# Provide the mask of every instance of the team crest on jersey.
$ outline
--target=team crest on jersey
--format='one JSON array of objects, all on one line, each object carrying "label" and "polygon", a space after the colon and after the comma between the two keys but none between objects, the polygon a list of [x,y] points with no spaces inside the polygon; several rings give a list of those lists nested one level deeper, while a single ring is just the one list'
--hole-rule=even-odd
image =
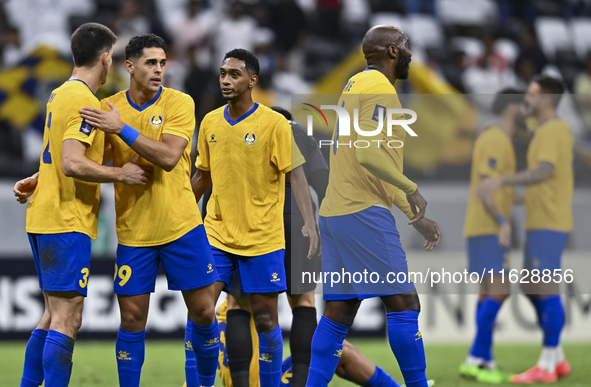
[{"label": "team crest on jersey", "polygon": [[244,137],[244,141],[247,143],[245,144],[251,145],[255,143],[257,138],[253,131],[251,129]]},{"label": "team crest on jersey", "polygon": [[489,163],[488,161],[489,168],[494,169],[496,167],[497,161],[496,159],[491,157],[490,159],[489,157]]},{"label": "team crest on jersey", "polygon": [[156,113],[150,120],[151,124],[155,127],[159,127],[162,125],[163,121],[163,117],[158,113]]}]

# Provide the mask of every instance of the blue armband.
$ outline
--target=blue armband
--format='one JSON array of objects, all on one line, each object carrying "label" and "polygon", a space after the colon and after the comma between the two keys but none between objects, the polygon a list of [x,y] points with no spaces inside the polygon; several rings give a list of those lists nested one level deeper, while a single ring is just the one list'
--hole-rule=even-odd
[{"label": "blue armband", "polygon": [[497,221],[499,225],[500,226],[501,226],[507,222],[506,218],[504,216],[500,215],[498,216],[497,217]]},{"label": "blue armband", "polygon": [[122,129],[118,135],[127,145],[131,146],[135,140],[136,140],[140,133],[135,129],[129,125],[125,124],[125,125]]}]

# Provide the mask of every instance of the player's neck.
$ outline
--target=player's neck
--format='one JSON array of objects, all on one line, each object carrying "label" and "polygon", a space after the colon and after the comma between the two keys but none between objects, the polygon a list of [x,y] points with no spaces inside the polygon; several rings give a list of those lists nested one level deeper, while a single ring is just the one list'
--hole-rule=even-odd
[{"label": "player's neck", "polygon": [[245,114],[251,109],[252,109],[255,104],[250,95],[245,98],[241,98],[234,100],[228,101],[228,115],[233,121],[241,117]]},{"label": "player's neck", "polygon": [[129,96],[133,103],[138,106],[142,106],[151,101],[155,97],[159,90],[155,91],[148,90],[140,87],[133,80],[130,84],[129,91]]},{"label": "player's neck", "polygon": [[367,65],[367,67],[378,71],[384,75],[389,81],[393,86],[396,80],[396,77],[393,75],[394,71],[388,71],[391,70],[387,68],[387,66],[381,63],[372,63]]},{"label": "player's neck", "polygon": [[500,116],[497,121],[497,124],[500,129],[504,132],[511,138],[513,135],[515,131],[515,126],[513,117],[509,116]]},{"label": "player's neck", "polygon": [[89,87],[95,95],[101,84],[100,79],[101,81],[101,73],[95,68],[75,67],[69,80],[76,79],[82,81]]},{"label": "player's neck", "polygon": [[540,109],[537,116],[539,124],[540,123],[541,124],[553,119],[557,119],[557,114],[555,109],[553,108],[547,108],[545,109]]}]

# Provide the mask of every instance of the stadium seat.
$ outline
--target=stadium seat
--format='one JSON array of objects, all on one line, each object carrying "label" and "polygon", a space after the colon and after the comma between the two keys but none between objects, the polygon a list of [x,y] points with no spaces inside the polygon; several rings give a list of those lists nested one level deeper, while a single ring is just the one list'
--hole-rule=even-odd
[{"label": "stadium seat", "polygon": [[502,38],[495,41],[495,48],[509,63],[513,64],[519,54],[519,47],[513,40]]},{"label": "stadium seat", "polygon": [[555,57],[556,50],[560,48],[572,48],[572,40],[565,21],[561,18],[549,17],[538,17],[535,22],[535,29],[542,49],[548,58],[554,59]]},{"label": "stadium seat", "polygon": [[439,46],[444,44],[445,40],[445,35],[443,30],[436,20],[433,17],[425,15],[412,15],[406,19],[404,32],[406,33],[410,40],[412,47],[420,47],[424,48],[430,46]]},{"label": "stadium seat", "polygon": [[372,15],[369,21],[371,27],[378,25],[390,25],[395,26],[405,31],[404,18],[399,14],[387,12],[380,12]]},{"label": "stadium seat", "polygon": [[491,0],[437,0],[436,5],[437,13],[442,19],[445,24],[470,25],[488,25],[497,20],[498,16],[498,8],[496,3]]},{"label": "stadium seat", "polygon": [[581,60],[586,60],[588,54],[591,50],[591,18],[573,18],[570,23],[570,28],[572,36],[572,40],[576,51],[578,55]]},{"label": "stadium seat", "polygon": [[470,37],[458,36],[450,39],[450,46],[459,51],[465,52],[468,58],[473,60],[481,56],[484,52],[484,43],[480,40],[476,38]]}]

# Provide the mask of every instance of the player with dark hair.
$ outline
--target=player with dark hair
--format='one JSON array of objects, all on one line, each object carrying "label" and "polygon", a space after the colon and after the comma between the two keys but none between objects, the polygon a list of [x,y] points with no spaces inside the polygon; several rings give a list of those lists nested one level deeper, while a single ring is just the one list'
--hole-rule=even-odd
[{"label": "player with dark hair", "polygon": [[13,191],[23,205],[32,194],[27,211],[26,228],[32,249],[40,285],[45,299],[45,312],[27,344],[21,387],[40,386],[45,378],[45,386],[68,386],[71,374],[73,350],[76,336],[81,325],[83,305],[87,292],[91,250],[90,238],[96,239],[100,193],[100,183],[117,181],[123,184],[147,184],[147,173],[132,161],[114,168],[103,166],[105,142],[103,133],[96,130],[80,116],[79,109],[85,106],[99,107],[99,102],[94,94],[105,81],[112,63],[112,50],[117,38],[110,29],[97,23],[85,23],[73,33],[71,40],[74,68],[70,79],[51,93],[47,106],[45,130],[39,172],[30,178],[17,182]]},{"label": "player with dark hair", "polygon": [[[564,87],[559,80],[546,76],[535,77],[530,84],[525,98],[527,114],[537,118],[538,123],[527,151],[527,169],[516,173],[481,180],[478,190],[484,194],[496,191],[504,186],[525,185],[525,202],[527,236],[524,266],[534,277],[537,270],[540,280],[544,274],[548,278],[561,268],[561,255],[573,226],[572,201],[574,180],[573,167],[573,148],[574,140],[567,123],[557,117],[557,109]],[[564,312],[559,291],[559,284],[552,281],[539,281],[539,283],[523,284],[523,289],[536,309],[539,323],[543,331],[543,348],[537,365],[521,374],[512,376],[510,382],[517,383],[554,382],[559,378],[570,374],[571,368],[565,357],[560,344],[560,336],[564,323]]]},{"label": "player with dark hair", "polygon": [[512,139],[518,129],[517,122],[522,113],[524,93],[510,88],[497,93],[491,110],[498,117],[496,122],[482,131],[475,142],[472,158],[470,191],[467,206],[464,228],[464,235],[467,239],[470,272],[482,273],[494,269],[495,275],[491,277],[487,276],[481,284],[476,316],[477,332],[469,354],[459,370],[462,376],[476,379],[481,382],[498,384],[507,381],[508,377],[497,368],[492,355],[493,329],[497,314],[510,292],[509,281],[501,277],[501,270],[508,267],[508,256],[511,245],[511,211],[514,200],[513,187],[506,187],[494,193],[488,191],[482,196],[477,195],[477,186],[480,179],[515,173],[517,164]]},{"label": "player with dark hair", "polygon": [[139,163],[153,169],[153,182],[144,187],[131,187],[115,183],[115,200],[118,241],[114,288],[117,295],[121,314],[121,326],[117,337],[116,350],[120,387],[139,387],[145,352],[145,329],[151,292],[154,288],[160,262],[166,273],[169,290],[181,290],[189,312],[190,341],[186,343],[195,355],[198,373],[193,369],[188,379],[192,383],[190,387],[214,385],[219,347],[219,327],[215,319],[214,283],[219,280],[208,240],[191,187],[190,145],[195,127],[194,102],[187,94],[161,86],[166,64],[166,47],[163,39],[153,34],[133,37],[126,48],[126,68],[130,75],[130,89],[118,93],[100,102],[103,110],[84,108],[81,114],[88,122],[107,133],[107,139],[112,146],[114,166],[121,165],[139,155]]},{"label": "player with dark hair", "polygon": [[[216,300],[223,288],[230,289],[234,275],[239,275],[241,291],[248,293],[259,341],[259,372],[261,387],[278,387],[281,375],[283,343],[277,315],[277,294],[286,290],[286,275],[284,266],[285,246],[283,218],[285,183],[285,174],[289,176],[296,201],[302,212],[304,220],[302,234],[311,240],[307,255],[311,259],[317,248],[318,238],[307,181],[301,166],[305,161],[293,140],[289,123],[283,116],[252,100],[251,92],[258,80],[259,67],[257,58],[247,50],[237,48],[227,53],[220,68],[220,83],[222,94],[229,104],[207,114],[201,124],[198,143],[197,171],[191,180],[196,201],[200,200],[207,188],[213,183],[212,195],[208,202],[205,224],[221,281],[216,284]],[[235,379],[236,387],[244,387],[238,383],[248,383],[248,378]]]},{"label": "player with dark hair", "polygon": [[[380,296],[386,308],[388,336],[391,348],[398,362],[408,387],[426,387],[428,383],[425,373],[426,364],[421,333],[418,328],[419,299],[413,282],[387,283],[386,276],[390,273],[408,273],[407,262],[391,211],[392,206],[396,205],[411,219],[410,223],[425,237],[425,247],[430,252],[439,242],[441,237],[437,224],[425,217],[426,202],[413,182],[402,174],[402,149],[372,146],[366,148],[338,147],[339,141],[343,139],[337,125],[333,137],[333,144],[330,154],[330,172],[327,192],[321,206],[319,224],[322,243],[322,262],[323,274],[338,272],[359,273],[377,273],[383,281],[375,283],[354,283],[343,281],[324,288],[325,309],[312,340],[312,354],[307,385],[313,387],[326,387],[333,376],[343,349],[343,342],[363,299]],[[359,128],[365,132],[376,131],[376,126],[385,121],[384,114],[389,108],[401,108],[393,83],[397,79],[407,79],[411,54],[407,37],[397,28],[390,26],[377,26],[370,29],[363,38],[362,49],[369,67],[350,78],[337,104],[350,112],[358,108]],[[406,133],[403,127],[394,126],[390,137],[384,128],[371,138],[374,142],[404,141]],[[359,138],[356,130],[346,138],[353,143]]]}]

